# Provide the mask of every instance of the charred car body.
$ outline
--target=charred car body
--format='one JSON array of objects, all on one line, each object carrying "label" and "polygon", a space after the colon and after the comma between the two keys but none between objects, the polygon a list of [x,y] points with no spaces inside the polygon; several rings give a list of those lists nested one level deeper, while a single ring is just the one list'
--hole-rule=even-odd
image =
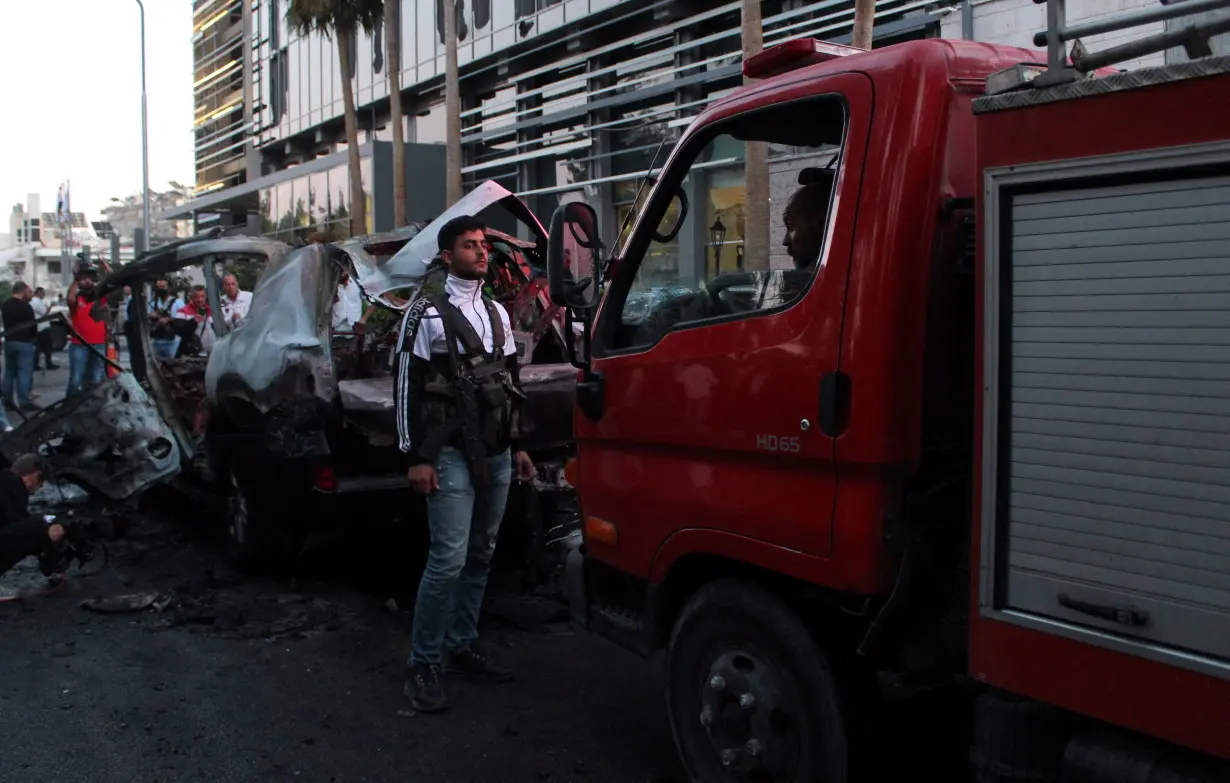
[{"label": "charred car body", "polygon": [[[523,364],[521,376],[526,398],[522,414],[523,440],[540,471],[530,498],[509,503],[508,533],[549,559],[540,545],[569,535],[576,522],[566,515],[558,527],[559,510],[571,508],[563,467],[572,452],[571,417],[576,371],[565,359],[564,314],[550,305],[541,268],[547,234],[521,201],[494,183],[485,183],[425,227],[412,226],[391,233],[294,248],[275,240],[207,235],[160,248],[104,279],[100,294],[132,285],[135,312],[145,312],[144,284],[191,266],[203,271],[211,314],[221,312],[220,277],[236,263],[260,263],[264,268],[253,289],[249,313],[233,326],[214,318],[211,353],[149,361],[141,386],[126,373],[87,394],[106,402],[71,405],[88,416],[58,416],[82,431],[68,442],[118,440],[108,452],[114,462],[147,460],[152,448],[162,456],[159,470],[143,469],[120,487],[109,484],[104,474],[75,465],[73,460],[102,458],[83,451],[65,451],[57,470],[92,489],[119,500],[162,480],[212,484],[223,497],[228,541],[235,559],[249,562],[296,551],[309,527],[348,527],[357,508],[407,517],[422,513],[422,500],[409,491],[397,449],[390,360],[403,310],[421,293],[432,290],[443,270],[433,263],[438,227],[457,214],[493,215],[488,237],[492,249],[488,292],[508,308]],[[343,275],[349,275],[378,312],[361,325],[341,332],[333,327],[334,296]],[[50,446],[37,447],[56,427],[30,428],[54,407],[22,427],[23,449],[47,452]],[[142,410],[140,427],[126,426],[122,415],[96,416],[108,405]],[[147,357],[152,357],[148,324],[142,320],[138,339]]]}]

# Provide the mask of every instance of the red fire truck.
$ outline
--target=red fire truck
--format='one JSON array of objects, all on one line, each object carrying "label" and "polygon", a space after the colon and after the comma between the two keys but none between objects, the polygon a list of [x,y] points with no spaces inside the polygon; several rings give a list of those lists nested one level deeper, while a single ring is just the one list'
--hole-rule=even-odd
[{"label": "red fire truck", "polygon": [[[951,680],[972,694],[972,767],[981,780],[1226,780],[1230,736],[1230,58],[1211,55],[1208,38],[1229,28],[1216,0],[1191,0],[1096,23],[1069,26],[1052,0],[1045,61],[1028,51],[963,41],[926,39],[865,53],[806,39],[788,42],[746,60],[743,72],[756,81],[711,106],[683,132],[618,248],[603,256],[597,215],[584,203],[565,204],[552,219],[549,256],[552,298],[580,325],[577,457],[569,472],[584,511],[584,540],[566,569],[575,620],[642,655],[666,649],[669,717],[683,764],[697,782],[856,780],[876,733],[875,705],[886,674],[910,684]],[[1188,15],[1189,25],[1125,46],[1089,54],[1079,37]],[[1108,65],[1184,44],[1190,60],[1118,73]],[[563,246],[598,256],[598,279],[569,274]]]}]

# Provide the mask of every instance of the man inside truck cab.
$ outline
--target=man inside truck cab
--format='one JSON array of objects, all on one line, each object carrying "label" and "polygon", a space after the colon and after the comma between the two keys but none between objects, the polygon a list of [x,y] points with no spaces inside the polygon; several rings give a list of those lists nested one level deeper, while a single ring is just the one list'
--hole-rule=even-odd
[{"label": "man inside truck cab", "polygon": [[783,219],[785,234],[782,243],[793,260],[796,270],[812,272],[823,247],[831,190],[831,184],[826,181],[809,181],[805,176],[800,178],[805,182],[791,197],[784,212]]},{"label": "man inside truck cab", "polygon": [[407,458],[409,484],[417,492],[425,495],[431,543],[414,610],[411,649],[403,691],[419,712],[439,712],[449,705],[439,676],[443,663],[452,671],[498,682],[510,680],[511,672],[493,662],[477,649],[479,611],[514,469],[520,481],[532,479],[535,469],[529,457],[515,446],[520,397],[516,347],[507,311],[481,292],[488,270],[488,250],[484,224],[472,216],[460,216],[442,226],[438,235],[439,256],[448,271],[443,292],[423,296],[406,311],[397,345],[394,375],[394,397],[399,449]]}]

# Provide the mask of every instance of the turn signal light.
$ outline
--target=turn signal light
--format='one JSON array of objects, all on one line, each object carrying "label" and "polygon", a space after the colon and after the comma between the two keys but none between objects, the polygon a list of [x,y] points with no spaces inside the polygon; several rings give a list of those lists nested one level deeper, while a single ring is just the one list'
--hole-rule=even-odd
[{"label": "turn signal light", "polygon": [[614,547],[618,542],[618,533],[614,523],[595,517],[587,517],[585,523],[585,538],[588,543],[598,543]]},{"label": "turn signal light", "polygon": [[742,69],[744,77],[759,79],[778,75],[807,66],[867,51],[861,48],[832,43],[811,38],[801,38],[788,41],[765,50],[746,59],[743,63]]}]

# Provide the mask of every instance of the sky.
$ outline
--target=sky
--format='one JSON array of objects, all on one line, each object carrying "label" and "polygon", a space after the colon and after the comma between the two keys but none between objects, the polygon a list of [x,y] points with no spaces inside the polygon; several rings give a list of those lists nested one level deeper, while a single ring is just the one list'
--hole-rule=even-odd
[{"label": "sky", "polygon": [[[139,193],[142,188],[140,14],[136,0],[0,0],[0,72],[5,86],[0,127],[0,228],[7,231],[7,217],[15,203],[25,203],[27,193],[39,193],[42,212],[54,212],[58,184],[71,178],[71,207],[96,221],[111,198]],[[191,0],[144,0],[145,10],[150,190],[165,189],[169,180],[193,184]]]}]

